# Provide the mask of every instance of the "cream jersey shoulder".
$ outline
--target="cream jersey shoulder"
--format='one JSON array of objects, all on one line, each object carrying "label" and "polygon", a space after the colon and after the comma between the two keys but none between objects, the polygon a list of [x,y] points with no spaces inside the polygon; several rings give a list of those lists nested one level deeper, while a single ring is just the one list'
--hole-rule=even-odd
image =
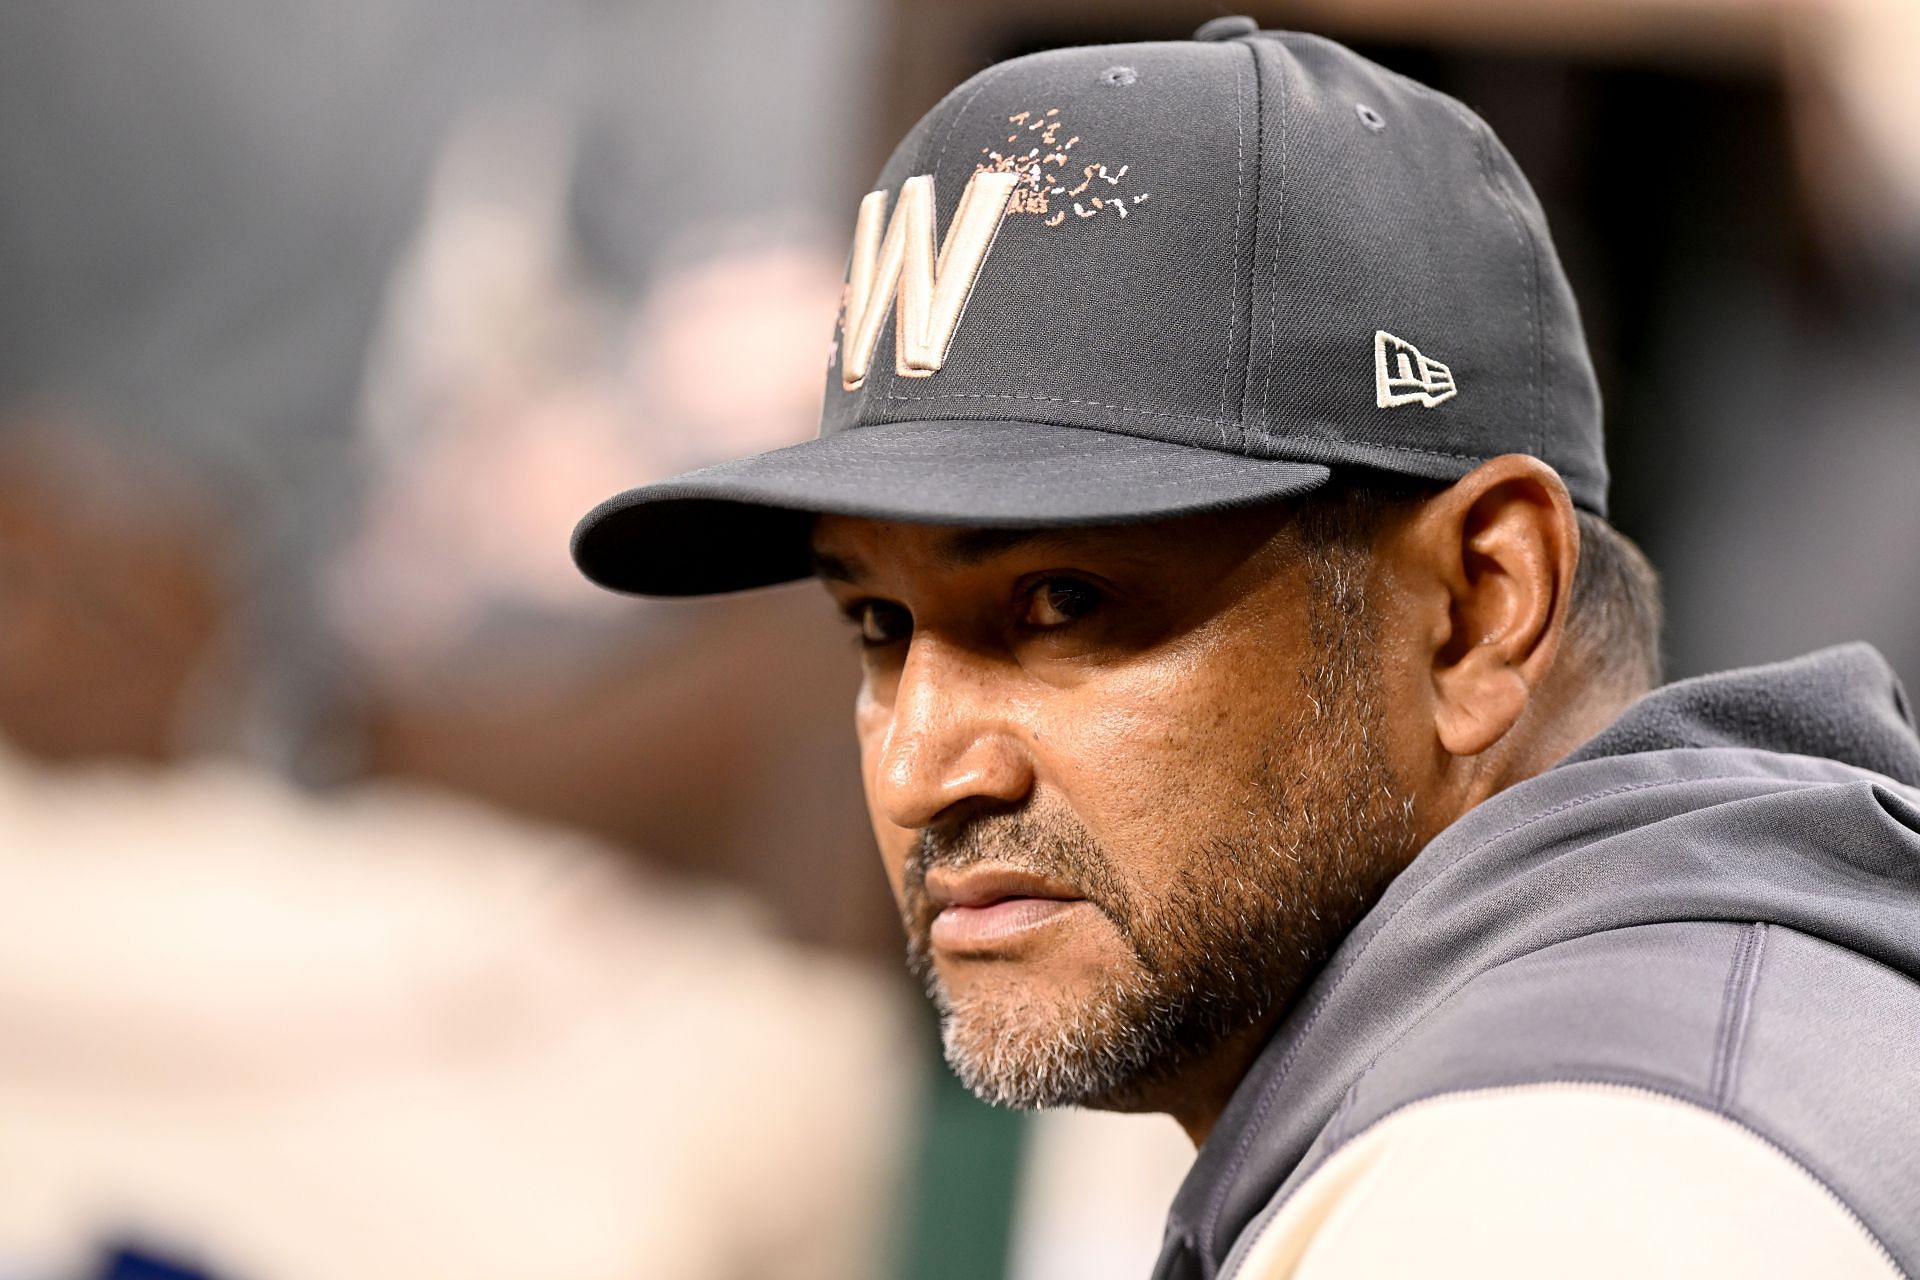
[{"label": "cream jersey shoulder", "polygon": [[1745,1280],[1807,1276],[1891,1280],[1901,1273],[1869,1230],[1801,1165],[1732,1120],[1683,1101],[1647,1091],[1602,1085],[1551,1084],[1449,1095],[1408,1107],[1352,1141],[1306,1181],[1258,1231],[1239,1266],[1228,1270],[1234,1280],[1332,1280],[1393,1275],[1490,1280],[1535,1276],[1676,1278],[1739,1274]]}]

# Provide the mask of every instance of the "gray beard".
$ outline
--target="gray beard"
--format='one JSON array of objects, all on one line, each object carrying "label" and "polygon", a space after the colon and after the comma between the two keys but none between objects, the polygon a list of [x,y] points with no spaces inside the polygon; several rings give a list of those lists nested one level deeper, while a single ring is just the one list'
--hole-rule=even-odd
[{"label": "gray beard", "polygon": [[[1245,827],[1203,847],[1162,904],[1137,904],[1116,880],[1112,861],[1070,814],[1021,812],[983,817],[948,838],[925,833],[908,863],[909,961],[939,1011],[946,1059],[960,1080],[985,1102],[1016,1108],[1076,1106],[1118,1110],[1147,1109],[1188,1067],[1281,1012],[1413,852],[1413,803],[1397,794],[1381,738],[1384,723],[1370,617],[1356,575],[1334,566],[1328,578],[1316,582],[1310,632],[1322,661],[1301,675],[1313,717],[1305,724],[1283,726],[1278,746],[1223,812],[1245,814]],[[1012,980],[952,998],[932,967],[925,931],[924,876],[931,863],[956,868],[1012,852],[1022,866],[1060,874],[1111,920],[1132,950],[1132,963],[1111,974],[1094,994],[1064,1007],[1035,1001]]]}]

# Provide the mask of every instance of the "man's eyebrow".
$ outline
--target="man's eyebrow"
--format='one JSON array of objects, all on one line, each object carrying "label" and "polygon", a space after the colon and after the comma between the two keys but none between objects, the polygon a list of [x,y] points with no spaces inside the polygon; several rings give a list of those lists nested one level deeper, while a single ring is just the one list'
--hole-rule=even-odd
[{"label": "man's eyebrow", "polygon": [[[1055,544],[1078,547],[1100,544],[1112,530],[1029,527],[982,527],[959,529],[941,538],[933,553],[936,563],[947,568],[973,567],[999,556],[1038,544]],[[814,573],[824,579],[857,585],[870,575],[869,567],[858,556],[815,549],[810,553]]]},{"label": "man's eyebrow", "polygon": [[936,558],[944,564],[954,567],[969,567],[1036,542],[1060,540],[1070,535],[1068,530],[1025,527],[1008,528],[970,528],[957,531],[943,539],[936,550]]},{"label": "man's eyebrow", "polygon": [[866,567],[857,557],[837,555],[815,549],[810,554],[813,570],[818,577],[850,584],[856,584],[864,579],[868,573]]}]

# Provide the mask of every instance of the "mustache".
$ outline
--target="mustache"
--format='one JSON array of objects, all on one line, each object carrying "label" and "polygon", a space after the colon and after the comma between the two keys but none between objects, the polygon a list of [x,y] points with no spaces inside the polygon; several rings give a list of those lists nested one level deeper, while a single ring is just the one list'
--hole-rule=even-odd
[{"label": "mustache", "polygon": [[1131,922],[1125,894],[1110,859],[1093,836],[1071,815],[1023,810],[978,815],[950,825],[922,828],[903,867],[903,914],[912,953],[924,954],[935,909],[926,891],[926,876],[936,868],[958,871],[977,864],[992,863],[1041,876],[1071,887],[1131,936]]}]

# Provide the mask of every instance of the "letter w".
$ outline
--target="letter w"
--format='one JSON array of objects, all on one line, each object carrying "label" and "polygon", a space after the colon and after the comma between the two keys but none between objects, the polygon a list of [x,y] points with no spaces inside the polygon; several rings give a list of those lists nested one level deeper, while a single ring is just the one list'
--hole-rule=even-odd
[{"label": "letter w", "polygon": [[879,225],[886,211],[887,192],[875,190],[864,198],[858,210],[849,276],[841,362],[843,387],[853,391],[865,380],[889,306],[897,292],[898,302],[895,327],[896,371],[903,376],[925,377],[940,368],[1020,175],[1004,172],[976,172],[966,186],[936,261],[934,250],[934,182],[930,174],[907,178],[883,236]]}]

